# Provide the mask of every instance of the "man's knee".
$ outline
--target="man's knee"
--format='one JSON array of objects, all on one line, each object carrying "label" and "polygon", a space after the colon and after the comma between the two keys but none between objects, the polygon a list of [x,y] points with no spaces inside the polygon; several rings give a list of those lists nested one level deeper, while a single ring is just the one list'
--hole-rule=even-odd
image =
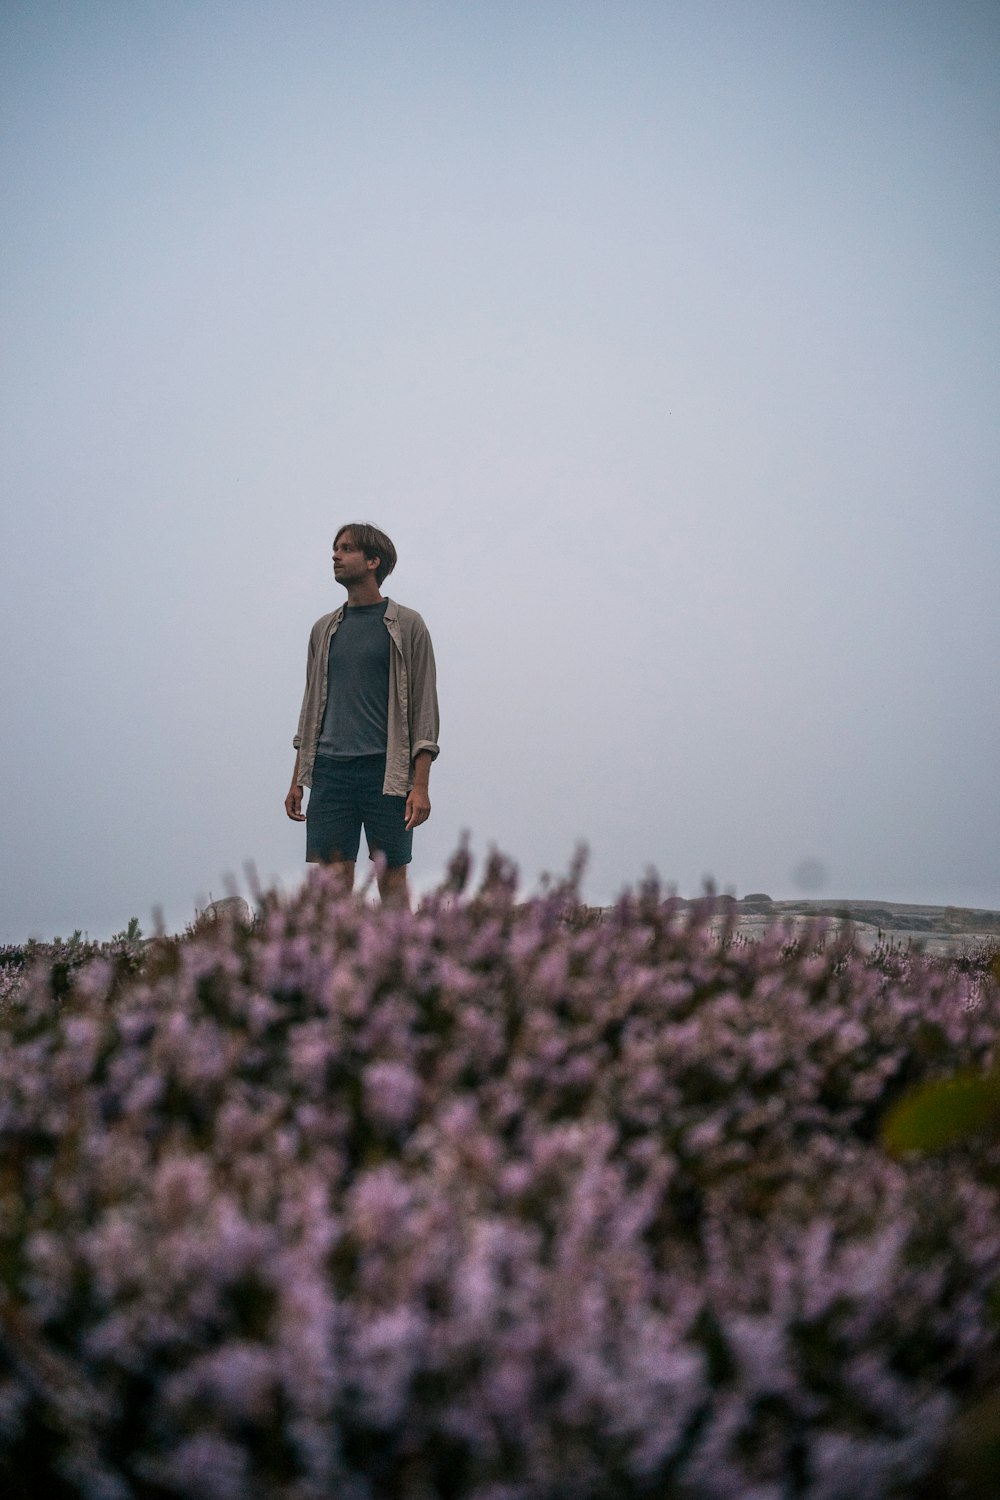
[{"label": "man's knee", "polygon": [[346,892],[353,890],[355,877],[356,865],[354,861],[336,858],[324,860],[314,858],[307,861],[331,872],[333,878],[338,887]]}]

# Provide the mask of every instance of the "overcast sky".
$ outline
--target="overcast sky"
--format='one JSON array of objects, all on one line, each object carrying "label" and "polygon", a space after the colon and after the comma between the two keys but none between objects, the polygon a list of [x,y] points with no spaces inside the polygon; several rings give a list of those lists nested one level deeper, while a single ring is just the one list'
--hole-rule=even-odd
[{"label": "overcast sky", "polygon": [[430,822],[415,837],[414,885],[433,884],[465,828],[479,857],[494,842],[519,863],[527,889],[588,843],[587,899],[606,902],[650,868],[688,895],[709,875],[723,889],[1000,907],[998,558],[1000,554],[1000,7],[995,0],[349,0],[147,0],[5,0],[0,12],[3,236],[0,941],[83,929],[98,938],[159,906],[174,929],[253,860],[262,880],[299,881],[305,834],[284,815],[310,624],[344,598],[330,571],[331,538],[340,522],[370,518],[393,536],[401,561],[385,592],[424,614],[437,651],[442,723]]}]

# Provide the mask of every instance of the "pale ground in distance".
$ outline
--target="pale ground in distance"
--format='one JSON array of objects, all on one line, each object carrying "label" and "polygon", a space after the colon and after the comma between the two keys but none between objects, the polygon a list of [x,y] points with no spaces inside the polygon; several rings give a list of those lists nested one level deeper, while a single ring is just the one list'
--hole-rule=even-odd
[{"label": "pale ground in distance", "polygon": [[[728,908],[732,909],[737,934],[750,939],[760,939],[777,924],[789,925],[795,932],[822,919],[833,936],[849,924],[859,947],[865,951],[890,946],[937,956],[970,954],[986,945],[995,946],[1000,953],[1000,912],[982,909],[842,899],[773,901],[763,894],[736,899],[730,896],[716,897],[720,910],[712,919],[713,928],[720,932],[730,919]],[[584,922],[600,920],[607,908],[584,907]],[[684,906],[694,904],[681,898]]]},{"label": "pale ground in distance", "polygon": [[988,943],[1000,944],[1000,913],[977,909],[868,901],[838,900],[789,900],[769,902],[745,898],[736,903],[737,931],[748,937],[759,937],[776,922],[790,922],[796,927],[821,918],[831,923],[834,930],[839,930],[845,921],[850,921],[860,948],[869,949],[882,945],[919,949],[931,955],[968,952]]},{"label": "pale ground in distance", "polygon": [[[931,955],[963,954],[989,944],[1000,946],[1000,912],[957,907],[847,900],[790,900],[774,901],[762,894],[738,899],[723,897],[719,899],[734,909],[737,932],[746,938],[759,939],[774,925],[785,922],[795,930],[822,919],[834,935],[849,922],[859,947],[867,951],[880,946],[918,949]],[[199,916],[218,917],[225,915],[249,921],[251,909],[242,897],[233,896],[210,904]],[[605,908],[584,908],[590,920],[599,920]],[[712,920],[720,931],[728,917],[722,912]]]}]

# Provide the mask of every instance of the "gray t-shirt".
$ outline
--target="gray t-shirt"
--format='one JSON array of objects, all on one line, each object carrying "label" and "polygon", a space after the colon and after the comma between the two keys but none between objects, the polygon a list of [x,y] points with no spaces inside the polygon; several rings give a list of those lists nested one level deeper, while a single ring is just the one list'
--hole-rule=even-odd
[{"label": "gray t-shirt", "polygon": [[389,676],[391,641],[383,622],[388,602],[383,600],[375,604],[348,607],[329,644],[327,700],[317,749],[319,753],[342,758],[361,755],[385,754],[387,748]]}]

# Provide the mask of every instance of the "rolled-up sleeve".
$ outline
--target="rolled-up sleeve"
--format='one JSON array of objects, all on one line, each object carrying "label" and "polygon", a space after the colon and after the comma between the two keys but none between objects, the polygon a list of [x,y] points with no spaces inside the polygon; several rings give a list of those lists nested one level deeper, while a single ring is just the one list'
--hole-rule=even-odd
[{"label": "rolled-up sleeve", "polygon": [[436,683],[436,666],[431,639],[421,619],[413,630],[408,668],[409,686],[409,734],[411,759],[422,751],[429,752],[434,759],[439,753],[439,711]]},{"label": "rolled-up sleeve", "polygon": [[315,628],[310,633],[307,651],[307,663],[305,684],[297,729],[293,737],[293,748],[297,750],[301,747],[308,714],[312,668],[315,652]]}]

